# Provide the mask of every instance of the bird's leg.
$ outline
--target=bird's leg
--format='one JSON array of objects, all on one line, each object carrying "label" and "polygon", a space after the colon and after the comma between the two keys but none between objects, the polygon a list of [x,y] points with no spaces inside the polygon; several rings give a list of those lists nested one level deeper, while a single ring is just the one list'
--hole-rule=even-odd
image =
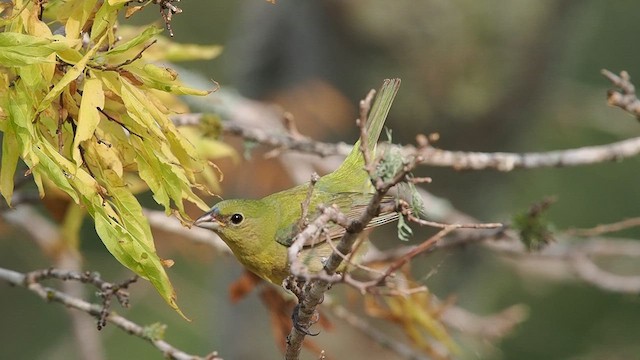
[{"label": "bird's leg", "polygon": [[304,300],[304,293],[303,289],[305,285],[308,285],[304,278],[290,276],[284,280],[283,285],[284,288],[292,292],[296,297],[298,301],[293,310],[291,317],[295,329],[302,334],[310,336],[317,336],[319,332],[314,333],[309,331],[309,327],[317,322],[319,318],[319,313],[315,309],[313,315],[308,325],[301,322],[299,314]]},{"label": "bird's leg", "polygon": [[309,327],[317,322],[319,318],[318,312],[314,310],[313,317],[309,325],[303,324],[299,321],[299,311],[301,307],[301,303],[298,303],[294,308],[291,318],[295,329],[302,334],[310,336],[315,336],[319,335],[319,331],[314,333],[309,331]]}]

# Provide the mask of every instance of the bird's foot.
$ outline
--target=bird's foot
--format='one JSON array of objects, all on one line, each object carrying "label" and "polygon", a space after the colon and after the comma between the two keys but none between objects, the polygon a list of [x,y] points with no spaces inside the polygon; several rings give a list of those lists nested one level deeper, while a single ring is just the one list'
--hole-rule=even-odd
[{"label": "bird's foot", "polygon": [[321,332],[310,332],[309,327],[315,323],[319,317],[318,313],[315,311],[312,319],[309,324],[304,324],[300,322],[299,316],[299,312],[301,305],[297,304],[294,308],[292,315],[292,320],[294,328],[300,333],[309,336],[317,336]]}]

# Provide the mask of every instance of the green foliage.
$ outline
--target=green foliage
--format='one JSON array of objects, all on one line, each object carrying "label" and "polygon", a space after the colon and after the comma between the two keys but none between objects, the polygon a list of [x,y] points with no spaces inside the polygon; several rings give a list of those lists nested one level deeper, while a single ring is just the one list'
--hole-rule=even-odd
[{"label": "green foliage", "polygon": [[[153,39],[169,44],[168,40],[157,37],[163,30],[152,26],[136,31],[129,31],[129,40],[119,40],[123,26],[116,35],[116,20],[126,1],[77,0],[40,2],[16,0],[13,5],[4,8],[0,39],[0,129],[3,133],[0,191],[10,205],[14,189],[14,176],[20,158],[27,165],[42,196],[55,189],[64,193],[94,219],[96,231],[107,248],[120,263],[151,282],[166,301],[179,312],[173,288],[165,271],[165,264],[172,263],[157,256],[149,224],[134,193],[142,182],[153,192],[154,199],[165,208],[167,214],[175,213],[183,223],[190,220],[185,211],[184,200],[188,201],[203,209],[209,208],[192,190],[216,186],[216,174],[201,157],[202,152],[176,128],[169,117],[174,112],[165,104],[179,104],[174,95],[207,95],[210,91],[187,88],[179,82],[175,71],[148,62],[162,58],[162,51],[156,51],[151,58],[146,52]],[[72,246],[78,246],[78,235],[83,213],[76,208],[65,213],[62,229]],[[189,44],[190,52],[183,52],[182,59],[210,58],[219,54],[219,47],[196,48]],[[199,139],[198,144],[207,145],[208,157],[227,155],[231,152],[219,143]],[[65,35],[53,35],[52,30],[64,29]],[[208,186],[198,183],[202,177]]]},{"label": "green foliage", "polygon": [[551,229],[551,223],[544,217],[544,213],[555,200],[552,198],[547,198],[540,202],[533,205],[525,212],[514,215],[512,225],[519,232],[521,240],[525,245],[529,251],[539,251],[549,243],[554,240],[553,233]]}]

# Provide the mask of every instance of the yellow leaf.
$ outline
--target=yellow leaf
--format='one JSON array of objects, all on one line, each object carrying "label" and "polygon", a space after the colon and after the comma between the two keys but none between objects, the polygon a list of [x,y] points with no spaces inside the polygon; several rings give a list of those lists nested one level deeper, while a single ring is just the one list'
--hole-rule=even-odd
[{"label": "yellow leaf", "polygon": [[44,22],[39,19],[39,7],[24,6],[22,9],[21,14],[27,33],[42,38],[48,38],[52,36],[52,33],[50,29]]},{"label": "yellow leaf", "polygon": [[[123,175],[123,167],[119,153],[119,149],[109,144],[99,143],[95,141],[86,142],[85,150],[99,162],[100,169],[109,170],[115,172],[117,176],[122,177]],[[121,147],[122,143],[118,142],[116,147]]]},{"label": "yellow leaf", "polygon": [[[22,13],[23,21],[25,22],[25,26],[28,33],[37,37],[48,39],[52,37],[53,35],[50,29],[39,17],[39,9],[36,7],[26,7]],[[48,61],[37,65],[39,77],[32,79],[37,81],[30,82],[35,85],[40,82],[50,82],[55,71],[55,54],[50,54],[47,58]]]},{"label": "yellow leaf", "polygon": [[168,45],[162,49],[166,52],[164,59],[171,62],[175,62],[195,60],[209,60],[217,57],[222,53],[223,47],[219,45],[210,45],[188,44],[169,43]]},{"label": "yellow leaf", "polygon": [[[179,61],[206,60],[212,59],[220,55],[223,51],[223,47],[219,45],[208,45],[175,43],[168,38],[163,36],[158,36],[156,45],[146,50],[143,55],[143,59],[151,62],[162,61],[178,62]],[[141,26],[120,26],[117,33],[125,38],[133,38],[143,31]]]},{"label": "yellow leaf", "polygon": [[81,1],[71,1],[71,9],[69,9],[69,16],[65,24],[65,33],[68,39],[78,39],[84,26],[91,15],[94,8],[96,6],[97,0],[85,0]]},{"label": "yellow leaf", "polygon": [[40,103],[38,107],[38,112],[40,112],[51,105],[51,103],[64,89],[70,83],[75,80],[81,75],[85,68],[87,63],[95,54],[102,45],[106,38],[104,35],[83,57],[80,61],[79,61],[70,69],[66,73],[44,98]]},{"label": "yellow leaf", "polygon": [[78,121],[73,146],[73,158],[78,166],[82,164],[82,160],[79,147],[81,142],[91,139],[100,121],[100,114],[98,109],[103,109],[104,105],[104,92],[102,88],[102,82],[96,78],[85,79],[79,112]]},{"label": "yellow leaf", "polygon": [[109,4],[113,6],[116,5],[120,4],[124,4],[129,2],[132,0],[108,0]]},{"label": "yellow leaf", "polygon": [[61,233],[62,241],[72,249],[79,250],[80,240],[79,234],[85,215],[85,211],[83,207],[71,204],[67,209],[61,227]]},{"label": "yellow leaf", "polygon": [[115,156],[120,163],[120,165],[114,164],[117,160],[105,161],[110,164],[112,169],[121,176],[123,175],[124,171],[137,171],[137,167],[135,163],[135,151],[129,142],[129,137],[120,125],[111,121],[101,121],[99,127],[96,131],[96,135],[104,144],[103,146],[109,150],[107,151],[115,155],[104,155],[108,158]]}]

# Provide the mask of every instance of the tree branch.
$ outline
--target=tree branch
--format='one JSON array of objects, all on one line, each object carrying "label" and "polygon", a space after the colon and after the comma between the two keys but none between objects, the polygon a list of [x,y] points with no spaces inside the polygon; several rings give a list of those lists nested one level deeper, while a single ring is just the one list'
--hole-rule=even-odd
[{"label": "tree branch", "polygon": [[[589,165],[613,161],[620,161],[624,159],[634,157],[640,154],[640,137],[636,137],[603,145],[587,146],[578,148],[545,152],[518,153],[496,152],[470,152],[445,150],[427,146],[419,150],[412,146],[401,147],[404,156],[412,155],[422,157],[418,165],[440,167],[450,167],[456,170],[495,170],[507,172],[517,169],[534,169],[548,167],[567,167]],[[284,132],[277,132],[260,129],[254,126],[225,121],[221,123],[224,133],[236,136],[265,145],[292,151],[298,151],[324,157],[341,155],[346,156],[352,147],[344,143],[337,144],[320,142],[307,138],[298,138]],[[174,120],[179,124],[185,124],[185,115],[175,115]],[[189,114],[190,120],[197,121],[203,114]]]},{"label": "tree branch", "polygon": [[[167,342],[152,335],[148,329],[108,310],[103,306],[98,304],[90,303],[82,299],[71,296],[65,293],[50,287],[46,287],[38,282],[44,278],[51,277],[62,279],[72,279],[79,280],[88,278],[83,274],[70,271],[58,270],[43,270],[25,274],[8,269],[0,268],[0,279],[4,280],[15,286],[23,287],[34,293],[47,302],[51,301],[61,303],[67,307],[79,310],[99,319],[106,312],[105,320],[115,325],[130,334],[141,338],[149,342],[164,354],[164,356],[170,359],[181,360],[222,360],[215,352],[204,357],[200,357],[188,354],[176,348]],[[86,281],[99,285],[100,288],[118,288],[117,285],[94,279]]]}]

